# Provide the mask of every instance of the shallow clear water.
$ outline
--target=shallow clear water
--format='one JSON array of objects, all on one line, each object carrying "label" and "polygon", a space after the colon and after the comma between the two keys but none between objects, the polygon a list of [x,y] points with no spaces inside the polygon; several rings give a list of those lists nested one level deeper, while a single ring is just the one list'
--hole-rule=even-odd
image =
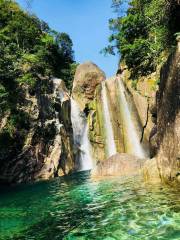
[{"label": "shallow clear water", "polygon": [[93,181],[88,176],[88,172],[84,172],[67,177],[59,178],[49,182],[42,182],[37,184],[26,186],[19,186],[8,189],[0,189],[0,239],[19,239],[38,240],[45,239],[49,240],[53,239],[78,240],[90,239],[105,240],[145,239],[150,240],[163,239],[180,239],[180,207],[179,190],[166,186],[154,185],[146,185],[136,178],[127,179],[119,178],[115,178]]}]

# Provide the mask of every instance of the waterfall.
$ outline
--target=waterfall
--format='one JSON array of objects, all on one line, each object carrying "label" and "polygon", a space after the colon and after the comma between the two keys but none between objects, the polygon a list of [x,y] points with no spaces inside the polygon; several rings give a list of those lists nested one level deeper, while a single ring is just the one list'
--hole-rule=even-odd
[{"label": "waterfall", "polygon": [[139,157],[145,157],[145,153],[140,143],[140,137],[138,137],[137,129],[136,128],[132,119],[131,113],[129,107],[126,97],[126,91],[123,83],[122,80],[118,80],[118,86],[120,102],[120,106],[123,123],[124,136],[125,136],[127,148],[127,152],[135,155]]},{"label": "waterfall", "polygon": [[[65,94],[62,90],[60,86],[61,86],[62,82],[62,80],[57,78],[54,78],[52,79],[53,83],[54,89],[53,93],[54,97],[58,98],[61,103],[62,103],[65,98]],[[60,130],[60,128],[64,125],[60,123],[59,116],[59,112],[57,111],[55,111],[55,120],[56,126],[59,132]],[[60,137],[59,134],[58,137]]]},{"label": "waterfall", "polygon": [[85,115],[80,109],[78,105],[75,100],[71,98],[71,118],[73,130],[73,137],[76,154],[75,152],[76,162],[78,170],[88,170],[92,169],[93,165],[91,156],[90,152],[90,148],[91,148],[88,136],[88,126]]},{"label": "waterfall", "polygon": [[116,152],[116,146],[115,144],[113,130],[110,115],[110,111],[109,111],[107,95],[105,81],[103,81],[102,84],[102,99],[103,109],[105,129],[106,136],[105,137],[106,144],[107,150],[107,157],[109,157],[115,154]]}]

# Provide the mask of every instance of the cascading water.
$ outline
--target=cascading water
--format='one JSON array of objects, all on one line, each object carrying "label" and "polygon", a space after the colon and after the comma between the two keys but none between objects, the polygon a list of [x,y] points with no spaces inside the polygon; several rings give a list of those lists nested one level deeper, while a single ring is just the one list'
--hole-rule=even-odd
[{"label": "cascading water", "polygon": [[115,154],[116,152],[116,146],[115,144],[113,130],[110,115],[110,111],[109,111],[107,95],[105,81],[103,81],[102,84],[102,98],[103,108],[104,120],[106,136],[106,140],[107,154],[108,156],[106,157],[109,157]]},{"label": "cascading water", "polygon": [[82,136],[81,147],[80,146],[81,154],[81,169],[84,170],[88,170],[93,168],[92,159],[90,152],[90,143],[88,137],[88,125],[86,121],[84,127],[84,132]]},{"label": "cascading water", "polygon": [[78,170],[88,170],[92,169],[93,165],[92,156],[91,158],[90,149],[91,148],[90,143],[88,137],[88,127],[85,115],[80,109],[78,105],[75,100],[71,98],[71,118],[73,130],[73,135],[75,148],[76,152],[75,155],[76,159],[76,163],[78,163],[78,167],[77,165]]},{"label": "cascading water", "polygon": [[[52,81],[53,79],[54,91],[54,96],[56,97],[62,102],[65,97],[65,95],[63,91],[59,89],[60,84],[61,86],[62,80],[57,78],[53,78]],[[56,110],[55,115],[55,120],[57,129],[60,130],[60,128],[63,126],[60,122],[58,114],[59,116],[59,114]],[[58,137],[60,138],[59,134]]]},{"label": "cascading water", "polygon": [[124,136],[126,140],[127,149],[126,150],[127,152],[135,155],[142,158],[145,157],[145,152],[140,143],[140,139],[138,136],[138,134],[131,116],[131,114],[127,100],[125,95],[126,91],[124,86],[122,80],[118,79],[118,86],[120,102],[121,116],[122,116],[123,124]]}]

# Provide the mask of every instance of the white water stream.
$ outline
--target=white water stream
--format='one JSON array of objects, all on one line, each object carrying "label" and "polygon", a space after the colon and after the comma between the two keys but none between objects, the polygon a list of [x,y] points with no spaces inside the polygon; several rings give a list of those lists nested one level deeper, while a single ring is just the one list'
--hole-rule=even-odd
[{"label": "white water stream", "polygon": [[121,114],[123,121],[123,125],[124,133],[128,147],[127,152],[142,158],[145,157],[145,153],[140,143],[140,137],[139,137],[133,121],[131,115],[131,114],[128,103],[126,97],[126,91],[124,85],[122,81],[118,79],[118,86],[120,102],[121,110]]},{"label": "white water stream", "polygon": [[104,120],[106,135],[106,144],[107,152],[108,156],[106,157],[109,157],[115,154],[116,152],[116,146],[115,144],[113,130],[111,121],[109,108],[108,105],[108,101],[105,82],[104,80],[102,83],[102,98],[103,108]]},{"label": "white water stream", "polygon": [[90,143],[88,137],[88,126],[85,115],[80,109],[78,105],[75,100],[71,98],[71,118],[73,130],[74,146],[75,144],[76,154],[76,162],[79,162],[79,165],[78,170],[88,170],[92,169],[93,165],[93,163],[91,155],[91,148]]}]

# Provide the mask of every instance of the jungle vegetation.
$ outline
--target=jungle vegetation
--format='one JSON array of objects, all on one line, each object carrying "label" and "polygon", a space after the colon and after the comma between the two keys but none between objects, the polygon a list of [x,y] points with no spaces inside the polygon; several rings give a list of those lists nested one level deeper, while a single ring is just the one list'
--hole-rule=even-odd
[{"label": "jungle vegetation", "polygon": [[109,20],[109,27],[112,33],[109,39],[110,44],[102,51],[105,53],[115,54],[117,51],[121,57],[120,61],[125,63],[131,72],[131,78],[136,79],[141,76],[145,76],[155,71],[158,65],[160,65],[166,60],[169,53],[171,53],[176,45],[176,38],[180,31],[180,27],[179,23],[180,17],[180,6],[177,0],[173,0],[113,0],[112,7],[117,14],[117,18]]},{"label": "jungle vegetation", "polygon": [[26,101],[26,92],[28,91],[31,96],[51,93],[52,89],[50,82],[51,77],[56,77],[64,80],[68,88],[71,89],[74,73],[76,68],[76,64],[74,60],[73,44],[69,35],[63,32],[59,33],[51,29],[48,24],[42,21],[34,15],[24,11],[20,7],[14,0],[0,0],[0,120],[5,119],[4,121],[0,121],[5,125],[0,127],[0,159],[7,155],[11,150],[17,141],[19,146],[22,146],[31,121],[29,114],[25,111]]}]

